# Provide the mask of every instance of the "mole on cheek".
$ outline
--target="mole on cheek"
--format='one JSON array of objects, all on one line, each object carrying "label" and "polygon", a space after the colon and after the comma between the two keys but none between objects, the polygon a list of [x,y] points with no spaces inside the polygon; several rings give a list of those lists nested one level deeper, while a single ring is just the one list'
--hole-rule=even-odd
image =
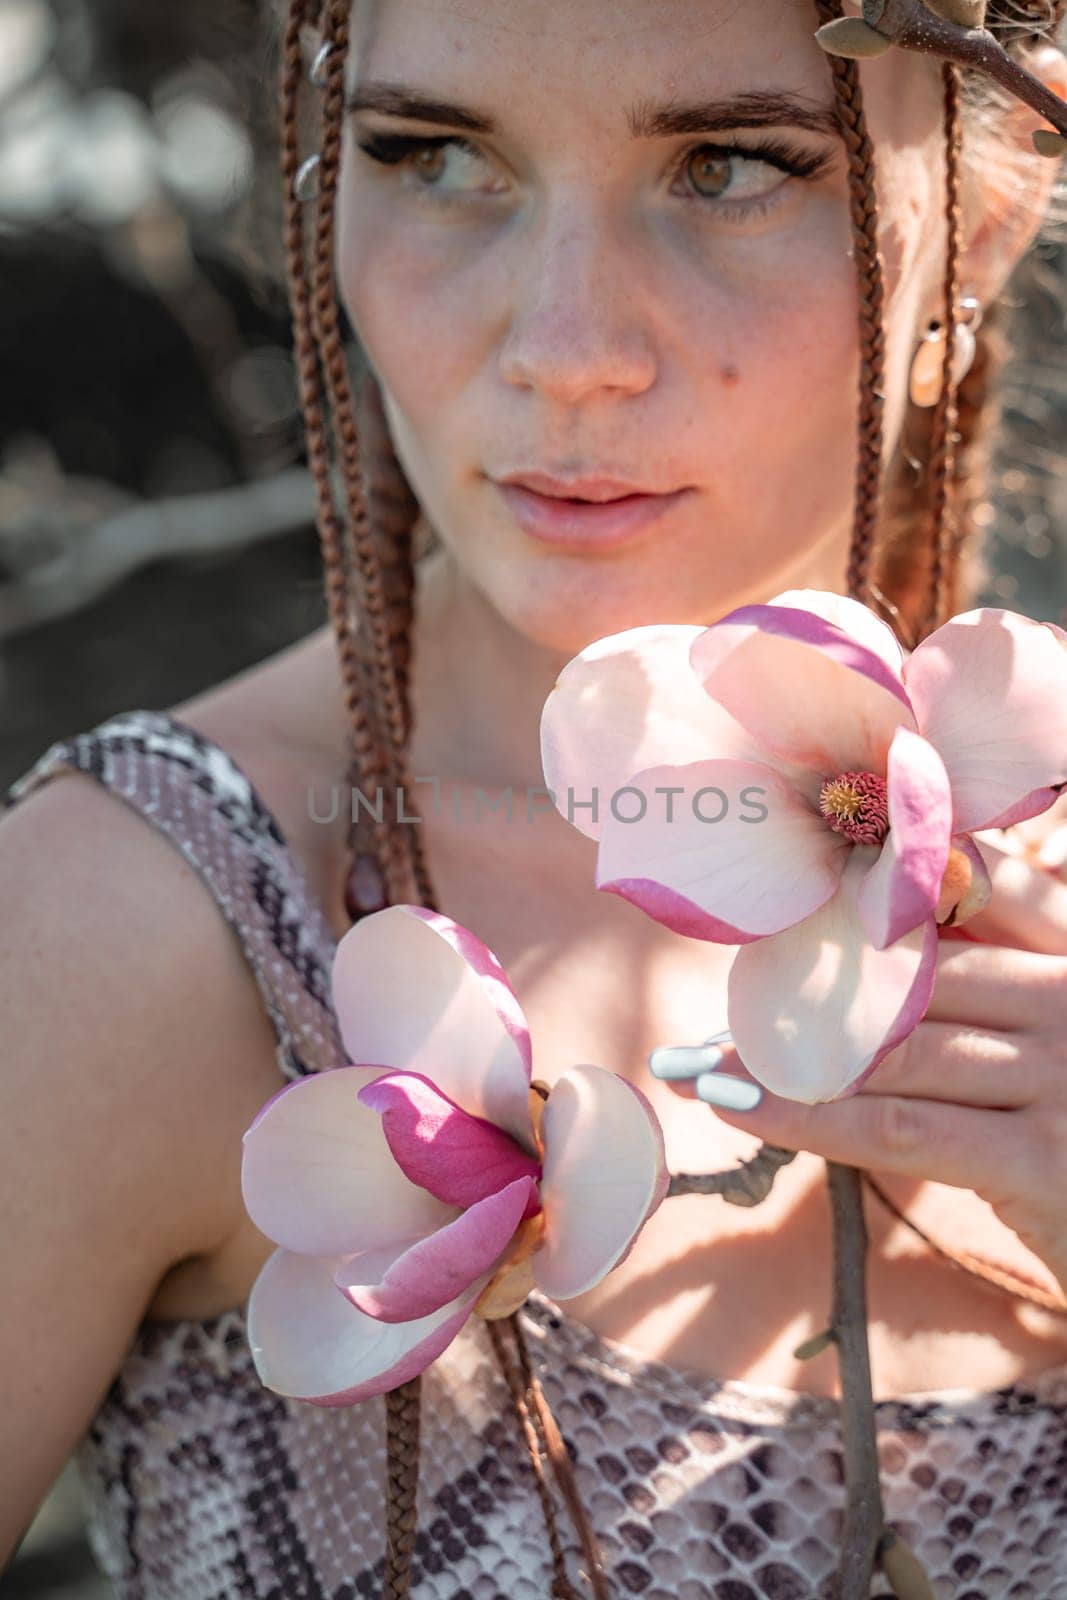
[{"label": "mole on cheek", "polygon": [[726,364],[721,369],[722,380],[725,387],[733,387],[737,385],[740,379],[740,373],[737,367],[732,364]]}]

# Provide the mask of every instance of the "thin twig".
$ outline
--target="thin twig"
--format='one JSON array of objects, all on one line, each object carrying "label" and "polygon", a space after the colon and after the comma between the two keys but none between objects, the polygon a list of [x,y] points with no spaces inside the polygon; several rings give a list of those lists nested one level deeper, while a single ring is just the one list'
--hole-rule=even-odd
[{"label": "thin twig", "polygon": [[[531,1396],[520,1369],[506,1347],[500,1320],[486,1320],[485,1326],[499,1366],[510,1391],[514,1408],[524,1437],[546,1528],[553,1568],[552,1600],[581,1600],[579,1593],[568,1577],[566,1556],[559,1532],[556,1514],[542,1456],[542,1443],[531,1408]],[[514,1333],[518,1321],[514,1316],[508,1319]]]},{"label": "thin twig", "polygon": [[667,1198],[690,1194],[719,1195],[729,1203],[749,1207],[759,1204],[771,1192],[778,1169],[795,1159],[796,1151],[764,1143],[752,1158],[731,1169],[710,1174],[690,1174],[680,1173],[672,1175]]},{"label": "thin twig", "polygon": [[831,1326],[838,1350],[841,1391],[841,1425],[847,1497],[840,1563],[833,1600],[867,1600],[884,1525],[867,1331],[866,1279],[867,1234],[862,1202],[861,1172],[854,1167],[826,1161],[833,1226],[833,1291]]},{"label": "thin twig", "polygon": [[612,1600],[605,1565],[596,1534],[582,1500],[568,1450],[533,1368],[522,1327],[518,1317],[514,1315],[509,1319],[532,1419],[539,1437],[539,1442],[549,1463],[579,1539],[585,1561],[585,1574],[591,1585],[595,1600]]}]

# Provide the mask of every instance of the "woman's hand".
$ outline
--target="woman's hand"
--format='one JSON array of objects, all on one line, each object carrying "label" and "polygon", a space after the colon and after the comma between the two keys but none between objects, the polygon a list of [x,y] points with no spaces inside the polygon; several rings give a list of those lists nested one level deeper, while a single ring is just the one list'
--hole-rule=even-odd
[{"label": "woman's hand", "polygon": [[[1050,1270],[1067,1296],[1067,883],[1015,850],[1015,841],[988,834],[981,841],[991,868],[994,890],[990,906],[966,924],[966,937],[944,937],[939,941],[937,979],[926,1016],[904,1042],[885,1058],[856,1095],[814,1106],[784,1099],[765,1091],[756,1109],[743,1113],[712,1106],[726,1122],[775,1145],[808,1151],[839,1162],[975,1191]],[[728,1074],[753,1082],[732,1047],[714,1077]]]}]

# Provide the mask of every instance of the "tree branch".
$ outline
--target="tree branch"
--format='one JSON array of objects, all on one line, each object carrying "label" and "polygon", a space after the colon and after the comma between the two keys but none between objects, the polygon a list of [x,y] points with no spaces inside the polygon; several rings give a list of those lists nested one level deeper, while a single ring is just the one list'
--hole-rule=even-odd
[{"label": "tree branch", "polygon": [[1061,138],[1039,131],[1038,147],[1046,154],[1055,154],[1067,131],[1067,104],[1017,61],[1004,48],[988,28],[968,27],[941,15],[919,0],[865,0],[862,18],[840,18],[818,29],[816,39],[827,52],[853,58],[876,55],[894,45],[908,50],[935,55],[991,77],[1055,127]]},{"label": "tree branch", "polygon": [[872,1575],[884,1526],[868,1344],[866,1292],[866,1255],[868,1242],[862,1202],[861,1173],[857,1168],[826,1161],[833,1226],[833,1293],[830,1328],[839,1353],[842,1416],[841,1425],[847,1497],[840,1563],[834,1600],[868,1600]]},{"label": "tree branch", "polygon": [[764,1143],[752,1158],[737,1167],[716,1173],[704,1174],[672,1174],[667,1198],[690,1194],[718,1194],[729,1203],[744,1206],[754,1206],[764,1200],[771,1191],[778,1169],[792,1161],[798,1152]]}]

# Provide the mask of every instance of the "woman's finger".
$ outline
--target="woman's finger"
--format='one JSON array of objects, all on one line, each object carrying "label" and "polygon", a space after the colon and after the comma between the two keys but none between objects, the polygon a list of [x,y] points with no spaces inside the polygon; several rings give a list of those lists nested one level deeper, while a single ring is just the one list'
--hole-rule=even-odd
[{"label": "woman's finger", "polygon": [[808,1151],[836,1162],[971,1189],[986,1197],[1027,1188],[1036,1142],[1031,1110],[988,1110],[909,1096],[865,1094],[812,1106],[766,1094],[752,1111],[738,1112],[715,1106],[710,1108],[727,1123],[748,1132],[761,1141],[791,1149]]},{"label": "woman's finger", "polygon": [[1028,1032],[1046,1025],[1050,1017],[1063,1010],[1067,987],[1067,961],[1063,956],[999,945],[941,940],[938,949],[938,971],[931,1001],[926,1014],[929,1019],[969,1025],[983,1030]]},{"label": "woman's finger", "polygon": [[886,1056],[859,1090],[859,1094],[897,1094],[979,1107],[1013,1109],[1032,1104],[1046,1097],[1057,1065],[1047,1056],[1043,1043],[1029,1039],[1022,1047],[1017,1035],[925,1019],[899,1046]]},{"label": "woman's finger", "polygon": [[[1054,1079],[1063,1079],[1063,1067],[1039,1041],[1028,1040],[1024,1052],[1016,1035],[926,1020],[884,1059],[859,1090],[859,1094],[900,1095],[993,1109],[1017,1109],[1048,1098]],[[727,1105],[722,1096],[711,1098],[717,1088],[731,1101],[727,1109],[744,1109],[737,1100],[738,1085],[746,1087],[757,1082],[746,1070],[735,1050],[717,1060],[715,1052],[657,1052],[657,1075],[684,1097],[701,1099],[710,1104]],[[668,1070],[676,1056],[679,1072]]]}]

